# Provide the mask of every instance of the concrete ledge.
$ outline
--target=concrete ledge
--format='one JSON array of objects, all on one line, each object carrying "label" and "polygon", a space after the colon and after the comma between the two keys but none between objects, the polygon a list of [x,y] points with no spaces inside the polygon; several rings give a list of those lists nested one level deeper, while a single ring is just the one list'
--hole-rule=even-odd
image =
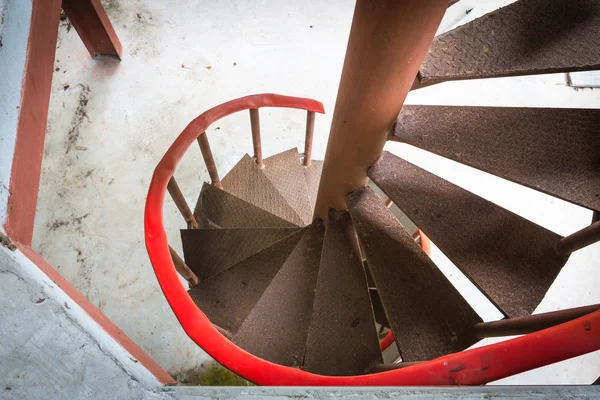
[{"label": "concrete ledge", "polygon": [[3,327],[0,331],[0,398],[8,394],[12,398],[51,398],[55,399],[108,398],[130,398],[161,390],[162,386],[156,378],[92,319],[87,313],[59,288],[19,251],[12,252],[0,246],[0,318]]},{"label": "concrete ledge", "polygon": [[521,386],[517,387],[485,386],[472,388],[462,387],[421,388],[417,387],[391,388],[354,388],[350,387],[338,388],[318,388],[300,387],[292,388],[274,387],[268,388],[254,387],[237,388],[225,387],[221,388],[209,387],[178,387],[166,389],[162,392],[168,394],[174,399],[242,399],[246,400],[263,399],[281,399],[292,398],[333,400],[338,398],[369,399],[413,398],[418,399],[453,399],[457,398],[482,399],[499,399],[503,398],[520,399],[552,399],[559,398],[596,399],[600,397],[600,387],[596,386]]}]

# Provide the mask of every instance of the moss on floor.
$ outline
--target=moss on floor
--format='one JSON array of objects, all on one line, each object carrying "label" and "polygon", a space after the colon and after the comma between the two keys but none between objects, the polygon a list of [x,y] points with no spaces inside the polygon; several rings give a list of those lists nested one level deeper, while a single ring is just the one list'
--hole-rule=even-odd
[{"label": "moss on floor", "polygon": [[202,366],[201,370],[189,371],[184,372],[175,377],[178,381],[185,385],[196,386],[253,386],[255,385],[239,376],[217,363],[212,363]]}]

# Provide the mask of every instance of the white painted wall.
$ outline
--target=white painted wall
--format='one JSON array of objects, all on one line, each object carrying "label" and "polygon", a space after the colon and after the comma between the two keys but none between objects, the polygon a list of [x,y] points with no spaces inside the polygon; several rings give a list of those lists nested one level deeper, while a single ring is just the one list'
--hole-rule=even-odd
[{"label": "white painted wall", "polygon": [[10,176],[12,164],[21,96],[22,81],[25,63],[26,51],[31,15],[31,0],[0,0],[0,64],[0,209],[0,227],[4,224],[6,217]]}]

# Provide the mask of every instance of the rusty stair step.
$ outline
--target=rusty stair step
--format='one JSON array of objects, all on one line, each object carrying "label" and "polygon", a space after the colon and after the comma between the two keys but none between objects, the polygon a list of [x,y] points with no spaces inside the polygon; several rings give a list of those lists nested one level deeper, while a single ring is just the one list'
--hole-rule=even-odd
[{"label": "rusty stair step", "polygon": [[414,165],[385,151],[379,161],[369,170],[368,175],[384,192],[440,249],[506,316],[513,317],[528,315],[535,309],[568,259],[559,255],[555,248],[560,236]]},{"label": "rusty stair step", "polygon": [[194,212],[195,217],[199,221],[205,221],[214,226],[222,228],[251,228],[262,227],[266,228],[277,227],[298,227],[298,226],[277,216],[255,206],[227,192],[207,183],[204,183]]},{"label": "rusty stair step", "polygon": [[311,206],[311,218],[314,213],[314,209],[322,170],[323,166],[323,160],[311,160],[310,166],[303,167],[308,191],[308,196],[309,202]]},{"label": "rusty stair step", "polygon": [[303,221],[288,203],[282,195],[248,154],[246,154],[240,160],[226,176],[222,180],[223,189],[229,193],[257,207],[273,214],[296,225],[300,226],[304,225]]},{"label": "rusty stair step", "polygon": [[247,351],[267,360],[283,365],[294,367],[300,367],[302,363],[313,306],[314,292],[316,285],[324,233],[324,227],[321,221],[315,221],[307,230],[272,281],[240,327],[237,333],[233,338],[234,342]]},{"label": "rusty stair step", "polygon": [[297,149],[293,148],[264,159],[264,168],[262,171],[296,213],[306,225],[312,223],[312,206],[309,201],[308,194],[308,190],[300,157]]},{"label": "rusty stair step", "polygon": [[411,105],[404,107],[398,117],[392,140],[406,143],[543,192],[591,209],[600,209],[600,145],[600,109],[573,109],[437,106]]},{"label": "rusty stair step", "polygon": [[419,75],[422,84],[430,84],[452,80],[456,80],[594,70],[600,69],[600,3],[596,0],[520,0],[507,6],[485,15],[435,38],[422,64]]},{"label": "rusty stair step", "polygon": [[238,328],[248,315],[296,245],[304,233],[306,228],[301,229],[242,261],[230,268],[200,283],[188,291],[193,300],[213,323],[233,334],[237,332]]},{"label": "rusty stair step", "polygon": [[460,351],[473,344],[473,340],[468,334],[468,329],[473,323],[480,322],[480,318],[461,295],[429,258],[371,188],[367,187],[348,195],[347,201],[353,224],[366,256],[369,266],[403,361],[421,361]]},{"label": "rusty stair step", "polygon": [[363,374],[374,365],[383,362],[369,294],[368,286],[365,272],[358,248],[357,239],[348,213],[330,211],[325,232],[311,320],[309,328],[303,368],[307,371],[330,376],[343,376]]},{"label": "rusty stair step", "polygon": [[194,272],[200,280],[204,280],[229,268],[278,241],[296,232],[302,228],[247,228],[239,229],[181,229],[181,235],[185,262]]}]

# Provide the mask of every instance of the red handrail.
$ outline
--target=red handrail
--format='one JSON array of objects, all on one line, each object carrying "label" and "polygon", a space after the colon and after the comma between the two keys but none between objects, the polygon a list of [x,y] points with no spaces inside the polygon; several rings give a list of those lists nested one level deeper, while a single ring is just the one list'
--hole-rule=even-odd
[{"label": "red handrail", "polygon": [[386,335],[380,342],[380,348],[382,352],[388,349],[394,341],[394,336],[392,331],[390,330]]},{"label": "red handrail", "polygon": [[396,370],[360,376],[334,377],[318,375],[297,369],[278,365],[259,358],[241,349],[218,332],[203,312],[197,307],[181,284],[170,254],[163,222],[163,205],[167,185],[184,153],[196,139],[214,122],[235,112],[252,108],[271,107],[298,108],[323,113],[323,105],[317,101],[270,94],[243,97],[213,108],[196,118],[188,125],[171,146],[156,168],[149,189],[144,215],[146,247],[156,275],[164,295],[186,333],[211,356],[226,367],[244,378],[261,385],[385,386],[398,385],[478,385],[594,351],[600,350],[600,311],[545,330],[503,342],[449,355],[416,365]]}]

